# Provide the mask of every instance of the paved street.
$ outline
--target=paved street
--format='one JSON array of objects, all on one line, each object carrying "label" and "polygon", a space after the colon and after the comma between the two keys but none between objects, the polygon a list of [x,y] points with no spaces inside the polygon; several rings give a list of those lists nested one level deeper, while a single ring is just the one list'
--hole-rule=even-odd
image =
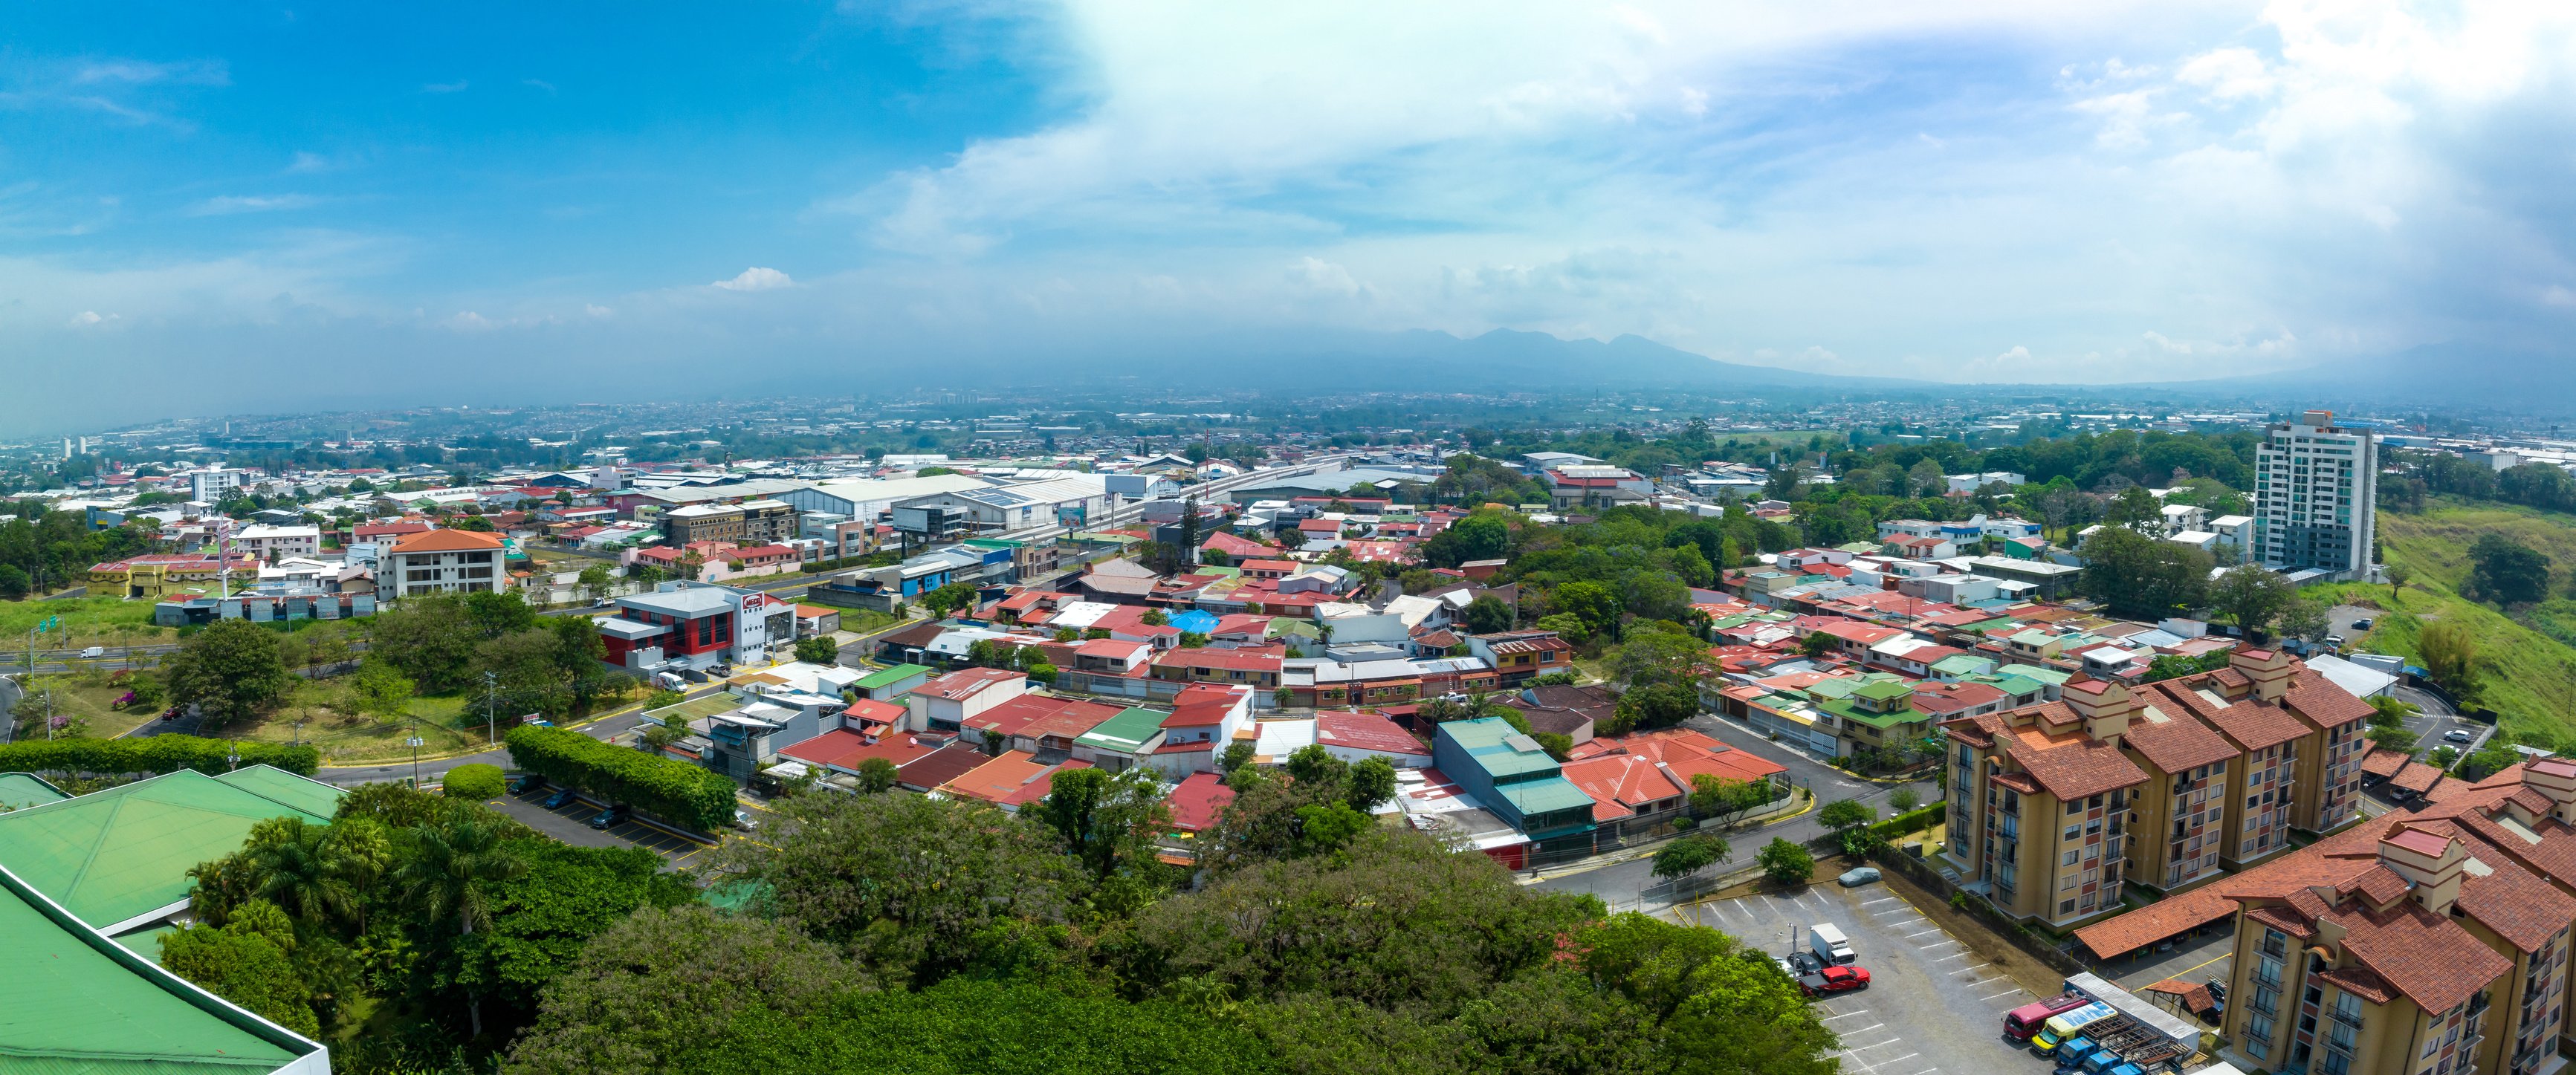
[{"label": "paved street", "polygon": [[1846,1070],[1868,1075],[1974,1075],[2031,1070],[2036,1061],[2001,1037],[2002,1013],[2037,999],[1983,955],[1968,948],[1881,883],[1844,889],[1828,881],[1798,891],[1688,904],[1674,909],[1673,918],[1720,929],[1776,957],[1805,946],[1807,928],[1820,921],[1840,926],[1872,980],[1868,988],[1819,1000],[1816,1006],[1825,1024],[1843,1040],[1835,1057]]},{"label": "paved street", "polygon": [[[1783,765],[1798,785],[1815,789],[1819,803],[1852,798],[1877,807],[1882,819],[1893,812],[1886,799],[1896,786],[1861,780],[1783,745],[1769,741],[1751,728],[1705,712],[1689,721],[1687,726],[1714,736],[1730,746]],[[1635,901],[1653,880],[1650,855],[1540,880],[1534,887],[1550,890],[1589,893],[1608,901]],[[1760,847],[1776,837],[1802,843],[1819,837],[1825,832],[1812,810],[1765,826],[1726,833],[1736,863],[1749,864]],[[1924,804],[1935,800],[1939,789],[1927,780],[1910,785]]]},{"label": "paved street", "polygon": [[542,802],[556,790],[549,787],[518,795],[507,795],[488,801],[488,805],[562,842],[582,846],[605,847],[638,846],[656,852],[672,870],[687,867],[712,847],[627,820],[604,831],[590,828],[586,822],[604,807],[590,799],[578,799],[566,805],[549,811]]}]

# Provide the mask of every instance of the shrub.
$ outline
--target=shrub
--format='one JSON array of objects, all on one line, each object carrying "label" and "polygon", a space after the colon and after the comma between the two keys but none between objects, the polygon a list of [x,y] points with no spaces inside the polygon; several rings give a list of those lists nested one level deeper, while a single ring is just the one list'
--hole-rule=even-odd
[{"label": "shrub", "polygon": [[442,793],[448,797],[479,801],[496,798],[503,794],[506,784],[502,770],[491,764],[473,763],[455,767],[448,772],[442,782]]},{"label": "shrub", "polygon": [[607,744],[567,729],[524,725],[510,731],[505,739],[515,767],[561,784],[573,786],[653,814],[671,822],[711,831],[730,822],[735,806],[736,785],[726,777],[689,763]]},{"label": "shrub", "polygon": [[1871,826],[1870,831],[1882,839],[1889,839],[1922,831],[1940,822],[1944,805],[1937,803],[1903,813]]},{"label": "shrub", "polygon": [[237,748],[240,766],[263,764],[309,777],[318,770],[319,754],[314,747],[213,739],[170,734],[137,738],[36,740],[0,745],[0,772],[120,774],[141,773],[161,774],[186,769],[217,775],[233,767],[227,756]]}]

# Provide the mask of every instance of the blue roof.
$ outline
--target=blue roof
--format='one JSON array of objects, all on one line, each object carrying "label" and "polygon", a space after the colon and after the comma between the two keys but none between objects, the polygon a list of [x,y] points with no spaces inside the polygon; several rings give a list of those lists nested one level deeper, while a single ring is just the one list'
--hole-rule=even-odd
[{"label": "blue roof", "polygon": [[1218,616],[1205,611],[1193,609],[1189,611],[1169,614],[1168,619],[1169,626],[1185,633],[1200,634],[1212,634],[1220,621]]}]

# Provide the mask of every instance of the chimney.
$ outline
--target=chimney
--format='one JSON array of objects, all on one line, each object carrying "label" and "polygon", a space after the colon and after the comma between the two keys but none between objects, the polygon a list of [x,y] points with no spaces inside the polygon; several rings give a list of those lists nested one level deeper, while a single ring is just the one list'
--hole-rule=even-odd
[{"label": "chimney", "polygon": [[2229,666],[2252,682],[2254,700],[2277,704],[2286,692],[2292,677],[2291,660],[2279,650],[2240,648],[2230,653]]},{"label": "chimney", "polygon": [[2455,838],[2412,828],[2406,828],[2380,841],[2378,847],[2380,864],[2406,880],[2415,899],[2427,910],[2436,915],[2448,916],[2458,896],[2465,871],[2466,851],[2462,843]]},{"label": "chimney", "polygon": [[2082,719],[2086,736],[2117,747],[2139,705],[2123,684],[2107,680],[2069,680],[2060,697]]},{"label": "chimney", "polygon": [[2534,760],[2524,765],[2524,785],[2549,798],[2551,804],[2550,815],[2565,823],[2576,825],[2576,760],[2552,757]]}]

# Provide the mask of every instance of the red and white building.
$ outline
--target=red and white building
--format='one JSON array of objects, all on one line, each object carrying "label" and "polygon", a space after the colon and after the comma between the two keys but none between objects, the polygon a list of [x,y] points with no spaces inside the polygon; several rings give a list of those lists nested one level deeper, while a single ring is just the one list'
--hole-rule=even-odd
[{"label": "red and white building", "polygon": [[625,595],[616,599],[616,614],[598,621],[609,662],[640,670],[703,669],[719,663],[767,663],[773,645],[791,645],[796,636],[794,604],[763,593],[712,584],[685,581],[664,583],[655,591]]}]

